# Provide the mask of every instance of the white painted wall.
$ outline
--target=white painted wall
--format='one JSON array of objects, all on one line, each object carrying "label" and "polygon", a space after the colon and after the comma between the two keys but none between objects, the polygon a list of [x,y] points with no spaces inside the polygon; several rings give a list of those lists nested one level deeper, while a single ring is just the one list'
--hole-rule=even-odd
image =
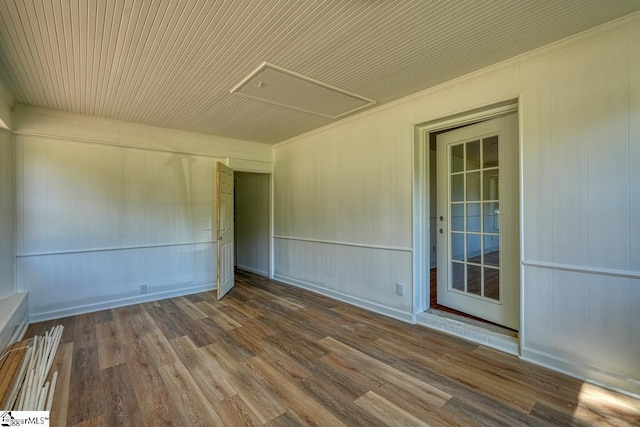
[{"label": "white painted wall", "polygon": [[[384,110],[384,112],[332,127],[278,146],[275,151],[274,199],[275,219],[275,278],[300,285],[406,320],[411,320],[412,244],[411,224],[412,208],[411,126],[395,126],[409,119],[403,111]],[[396,282],[407,287],[403,296],[396,295]]]},{"label": "white painted wall", "polygon": [[12,124],[11,115],[12,98],[4,83],[0,77],[0,300],[14,293],[14,265],[15,195],[14,188],[15,184],[14,163],[14,140],[10,129]]},{"label": "white painted wall", "polygon": [[0,300],[6,297],[14,292],[14,231],[15,223],[14,210],[15,206],[14,191],[14,144],[12,132],[4,129],[0,129]]},{"label": "white painted wall", "polygon": [[28,320],[28,294],[15,292],[14,255],[15,217],[15,170],[14,166],[15,152],[14,136],[10,130],[12,125],[12,112],[13,98],[0,77],[0,352],[14,341],[21,338],[26,328]]},{"label": "white painted wall", "polygon": [[239,268],[269,277],[270,215],[270,175],[263,174],[235,172],[236,212],[236,238],[235,242],[236,254],[236,264]]},{"label": "white painted wall", "polygon": [[0,75],[0,128],[12,129],[12,119],[11,108],[14,103],[13,98],[2,78]]},{"label": "white painted wall", "polygon": [[609,383],[640,393],[640,316],[640,192],[636,183],[640,182],[640,31],[639,19],[622,26],[615,26],[573,47],[563,49],[524,64],[521,69],[523,112],[524,201],[523,205],[524,323],[523,353],[528,358],[542,360],[595,377],[606,377]]},{"label": "white painted wall", "polygon": [[[402,318],[410,318],[419,307],[412,302],[412,217],[413,125],[434,120],[513,98],[520,98],[521,141],[523,281],[521,347],[522,357],[640,395],[640,266],[640,151],[640,14],[622,20],[377,109],[275,146],[275,272],[277,278]],[[405,283],[405,297],[395,295],[395,283]]]},{"label": "white painted wall", "polygon": [[[68,314],[179,294],[185,294],[215,287],[215,161],[229,162],[229,158],[270,163],[272,156],[271,147],[252,143],[19,106],[14,113],[17,159],[17,289],[30,292],[30,315],[32,320],[59,317]],[[148,294],[140,295],[140,285],[148,285]]]}]

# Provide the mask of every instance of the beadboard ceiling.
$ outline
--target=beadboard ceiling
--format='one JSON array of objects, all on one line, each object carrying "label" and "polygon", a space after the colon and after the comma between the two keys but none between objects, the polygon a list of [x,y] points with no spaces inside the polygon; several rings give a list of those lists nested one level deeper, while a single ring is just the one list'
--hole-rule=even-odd
[{"label": "beadboard ceiling", "polygon": [[264,61],[376,101],[381,105],[639,10],[639,0],[338,0],[23,0],[1,0],[0,5],[0,76],[17,103],[272,144],[335,121],[229,93],[231,89]]}]

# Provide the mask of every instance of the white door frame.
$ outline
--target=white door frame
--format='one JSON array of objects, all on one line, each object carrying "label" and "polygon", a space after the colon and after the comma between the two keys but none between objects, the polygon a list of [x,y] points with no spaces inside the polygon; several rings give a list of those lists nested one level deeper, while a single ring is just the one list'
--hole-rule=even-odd
[{"label": "white door frame", "polygon": [[[268,241],[267,266],[266,277],[273,279],[273,251],[274,247],[273,240],[273,193],[273,173],[269,172],[258,172],[241,169],[234,169],[234,172],[251,174],[266,175],[269,181],[268,196],[269,209],[268,216],[269,214],[267,236]],[[235,190],[237,193],[238,189],[236,186]],[[234,202],[234,209],[238,208],[236,207]],[[236,246],[236,255],[238,250]]]},{"label": "white door frame", "polygon": [[[413,146],[413,275],[413,314],[414,322],[419,314],[429,309],[430,302],[430,238],[432,231],[430,227],[430,203],[429,196],[430,182],[429,151],[430,134],[505,115],[519,110],[519,98],[511,99],[420,123],[413,126],[414,141]],[[520,153],[518,175],[521,198],[519,202],[520,220],[522,222],[522,161]],[[521,118],[519,112],[519,152],[522,153],[522,143]],[[522,298],[520,304],[521,329],[523,329],[522,308]],[[520,245],[522,250],[522,226],[520,222]],[[522,267],[519,274],[522,276]]]},{"label": "white door frame", "polygon": [[274,276],[275,267],[274,244],[274,172],[274,164],[271,162],[265,162],[241,160],[227,158],[226,164],[237,172],[242,172],[268,174],[269,176],[269,204],[270,208],[269,217],[269,248],[268,277],[273,280]]}]

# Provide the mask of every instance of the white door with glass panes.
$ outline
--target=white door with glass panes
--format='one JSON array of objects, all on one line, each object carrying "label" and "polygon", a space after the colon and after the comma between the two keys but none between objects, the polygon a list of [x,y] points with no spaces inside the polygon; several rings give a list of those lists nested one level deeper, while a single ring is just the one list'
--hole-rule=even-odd
[{"label": "white door with glass panes", "polygon": [[518,129],[517,112],[509,115],[467,126],[437,135],[437,259],[438,303],[460,311],[515,330],[519,330],[519,228]]}]

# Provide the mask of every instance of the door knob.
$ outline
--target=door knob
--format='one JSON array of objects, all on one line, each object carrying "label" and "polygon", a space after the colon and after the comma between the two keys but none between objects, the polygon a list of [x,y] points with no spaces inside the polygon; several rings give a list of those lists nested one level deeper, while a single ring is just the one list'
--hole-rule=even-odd
[{"label": "door knob", "polygon": [[440,235],[441,234],[443,234],[443,230],[441,227],[439,230]]},{"label": "door knob", "polygon": [[444,217],[443,219],[443,216],[440,216],[439,219],[441,221],[443,221]]}]

